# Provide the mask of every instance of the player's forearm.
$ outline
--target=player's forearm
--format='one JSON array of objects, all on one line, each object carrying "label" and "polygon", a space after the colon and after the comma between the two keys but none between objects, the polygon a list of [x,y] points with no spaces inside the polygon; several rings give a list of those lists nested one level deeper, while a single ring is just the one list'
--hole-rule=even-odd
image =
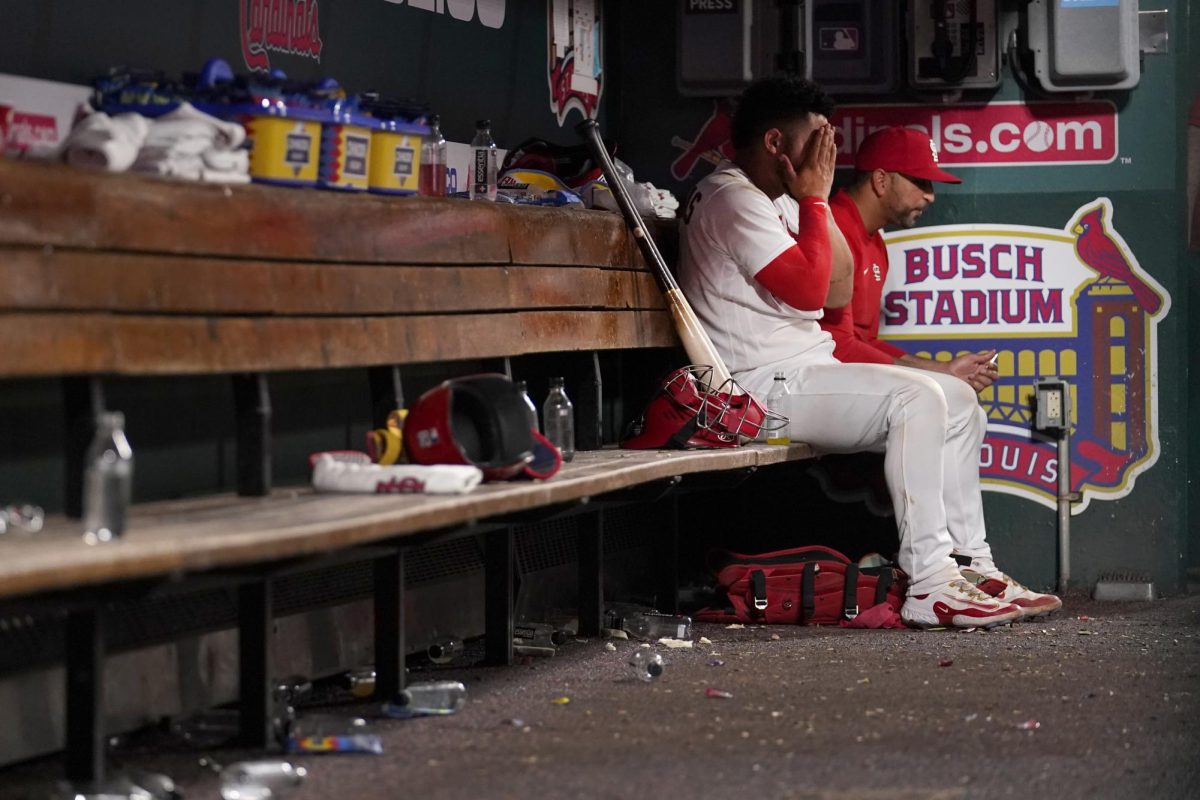
[{"label": "player's forearm", "polygon": [[829,288],[824,305],[828,308],[838,308],[849,304],[852,298],[854,270],[853,257],[843,234],[835,222],[831,212],[827,207],[826,217],[831,253],[831,268]]},{"label": "player's forearm", "polygon": [[949,366],[945,363],[909,354],[905,354],[895,358],[895,364],[925,370],[950,374]]}]

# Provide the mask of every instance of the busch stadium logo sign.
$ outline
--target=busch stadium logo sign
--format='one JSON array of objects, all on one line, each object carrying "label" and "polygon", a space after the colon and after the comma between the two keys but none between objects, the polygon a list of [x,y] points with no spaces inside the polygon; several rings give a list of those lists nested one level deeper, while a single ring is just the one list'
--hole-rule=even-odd
[{"label": "busch stadium logo sign", "polygon": [[1156,329],[1170,308],[1170,296],[1140,265],[1114,226],[1112,203],[1105,197],[1081,207],[1062,230],[1012,225],[954,225],[899,232],[886,236],[891,267],[883,295],[881,334],[909,352],[945,360],[963,351],[998,349],[1000,378],[979,396],[990,423],[981,454],[981,477],[986,489],[1022,496],[1054,508],[1058,473],[1056,444],[1033,438],[1031,394],[1038,379],[1060,377],[1072,384],[1071,488],[1083,494],[1073,513],[1081,512],[1092,499],[1117,499],[1131,492],[1136,477],[1158,459],[1157,370]]},{"label": "busch stadium logo sign", "polygon": [[271,68],[267,51],[304,56],[320,61],[322,46],[319,25],[318,0],[240,0],[240,32],[243,58],[248,69],[268,72]]}]

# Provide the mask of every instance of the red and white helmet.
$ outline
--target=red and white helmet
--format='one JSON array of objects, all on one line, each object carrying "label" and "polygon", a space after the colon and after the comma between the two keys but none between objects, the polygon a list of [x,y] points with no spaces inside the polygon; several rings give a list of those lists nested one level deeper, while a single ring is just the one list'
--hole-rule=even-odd
[{"label": "red and white helmet", "polygon": [[732,448],[757,438],[761,432],[782,428],[788,424],[787,418],[769,411],[732,378],[715,389],[711,384],[713,367],[705,365],[690,365],[673,371],[666,376],[650,401],[640,421],[640,430],[620,444],[626,449],[647,449]]},{"label": "red and white helmet", "polygon": [[525,477],[543,479],[553,476],[562,465],[561,455],[557,448],[531,427],[527,409],[512,381],[502,374],[481,374],[448,380],[421,395],[409,410],[403,427],[404,451],[412,462],[425,465],[444,464],[474,465],[480,469],[487,481]]}]

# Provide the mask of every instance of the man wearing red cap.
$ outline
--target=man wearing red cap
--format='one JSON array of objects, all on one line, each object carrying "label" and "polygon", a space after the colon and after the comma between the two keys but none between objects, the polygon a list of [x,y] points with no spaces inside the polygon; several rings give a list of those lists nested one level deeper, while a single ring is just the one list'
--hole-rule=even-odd
[{"label": "man wearing red cap", "polygon": [[987,419],[974,394],[992,384],[995,376],[994,351],[963,354],[945,363],[916,356],[878,338],[882,289],[888,272],[888,254],[880,231],[886,227],[911,228],[935,198],[934,182],[961,184],[961,179],[939,168],[936,146],[925,132],[903,127],[891,127],[875,132],[862,142],[856,155],[854,183],[838,192],[830,202],[833,215],[849,246],[855,262],[852,303],[825,310],[820,326],[834,337],[836,358],[842,362],[888,364],[927,370],[940,385],[947,400],[948,425],[965,433],[957,439],[957,448],[948,444],[945,479],[948,491],[965,500],[947,505],[947,525],[954,544],[953,555],[966,579],[1002,599],[1017,603],[1030,616],[1056,610],[1062,603],[1055,597],[1031,591],[996,568],[986,537],[977,466],[980,448],[986,435]]},{"label": "man wearing red cap", "polygon": [[[966,403],[946,398],[959,389],[974,399],[971,388],[956,377],[886,364],[839,363],[832,338],[819,324],[825,306],[844,306],[837,284],[850,281],[832,255],[836,241],[827,228],[828,200],[836,155],[829,119],[832,100],[810,81],[772,77],[756,82],[743,93],[731,124],[735,156],[697,184],[684,207],[679,273],[680,286],[733,376],[754,395],[765,397],[776,373],[784,375],[793,394],[785,397],[790,437],[825,452],[885,451],[885,471],[899,531],[898,563],[911,579],[900,617],[913,626],[991,627],[1051,610],[987,594],[968,581],[951,555],[960,541],[983,539],[982,506],[977,480],[979,443],[974,427],[948,415],[948,407],[962,408]],[[975,490],[955,476],[973,471]],[[989,586],[1011,594],[1011,585],[996,583]],[[786,211],[774,202],[786,197]],[[950,524],[964,533],[951,535]]]},{"label": "man wearing red cap", "polygon": [[887,250],[879,231],[887,226],[911,228],[935,198],[933,182],[960,183],[960,179],[938,167],[936,148],[928,136],[917,130],[894,126],[873,133],[861,145],[856,156],[856,178],[852,186],[837,193],[830,203],[835,220],[850,246],[855,262],[853,301],[839,308],[825,308],[821,326],[835,338],[835,356],[842,362],[895,364],[955,375],[979,391],[992,384],[995,367],[989,362],[994,352],[965,354],[945,363],[910,355],[894,345],[878,340],[882,288],[888,272]]}]

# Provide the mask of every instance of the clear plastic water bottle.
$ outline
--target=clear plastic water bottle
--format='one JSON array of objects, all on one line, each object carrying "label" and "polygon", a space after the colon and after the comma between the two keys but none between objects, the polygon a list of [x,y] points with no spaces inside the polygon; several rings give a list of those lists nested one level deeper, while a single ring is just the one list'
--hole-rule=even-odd
[{"label": "clear plastic water bottle", "polygon": [[427,654],[430,661],[437,664],[443,664],[448,663],[461,655],[465,649],[461,638],[450,636],[441,638],[429,645],[427,649]]},{"label": "clear plastic water bottle", "polygon": [[552,378],[550,382],[550,391],[543,407],[543,423],[545,437],[560,450],[564,463],[573,460],[575,452],[573,405],[565,393],[563,378]]},{"label": "clear plastic water bottle", "polygon": [[422,144],[419,178],[419,193],[426,196],[443,197],[447,195],[447,143],[440,130],[440,119],[436,114],[429,118],[430,132]]},{"label": "clear plastic water bottle", "polygon": [[133,454],[124,432],[124,415],[119,412],[105,412],[98,415],[96,433],[86,452],[83,501],[84,537],[89,544],[111,541],[121,536],[125,529],[127,512],[131,499],[133,468]]},{"label": "clear plastic water bottle", "polygon": [[170,725],[170,733],[188,746],[199,749],[215,748],[224,746],[238,734],[240,715],[238,709],[207,709],[183,719],[173,720]]},{"label": "clear plastic water bottle", "polygon": [[665,667],[664,662],[660,654],[646,647],[641,647],[634,651],[629,658],[628,664],[634,676],[643,681],[650,682],[661,676]]},{"label": "clear plastic water bottle", "polygon": [[342,678],[343,687],[349,690],[355,698],[369,698],[375,693],[377,676],[374,667],[362,667],[348,672]]},{"label": "clear plastic water bottle", "polygon": [[[784,373],[780,371],[775,373],[773,385],[766,398],[767,409],[780,416],[787,417],[787,397],[790,393]],[[785,424],[777,429],[767,431],[767,444],[772,445],[786,445],[791,443],[787,425]]]},{"label": "clear plastic water bottle", "polygon": [[220,790],[223,800],[264,800],[282,796],[292,789],[299,787],[303,783],[307,773],[304,767],[294,766],[291,762],[275,759],[236,762],[225,767],[220,771]]},{"label": "clear plastic water bottle", "polygon": [[691,618],[687,616],[645,611],[637,611],[625,615],[620,620],[620,627],[630,635],[640,639],[653,641],[664,638],[675,639],[690,639]]},{"label": "clear plastic water bottle", "polygon": [[471,170],[469,186],[469,197],[473,200],[482,200],[495,201],[497,194],[497,155],[496,144],[492,136],[490,120],[480,120],[476,122],[477,130],[471,144]]},{"label": "clear plastic water bottle", "polygon": [[566,643],[569,637],[567,632],[548,623],[534,622],[516,622],[513,629],[514,641],[523,644],[531,644],[537,646],[560,646]]},{"label": "clear plastic water bottle", "polygon": [[520,395],[521,399],[527,408],[530,419],[531,430],[540,431],[537,409],[532,399],[528,393],[527,384],[525,381],[517,381],[515,386]]},{"label": "clear plastic water bottle", "polygon": [[395,704],[415,714],[452,714],[460,710],[466,703],[466,688],[460,681],[439,681],[411,684],[396,696]]}]

